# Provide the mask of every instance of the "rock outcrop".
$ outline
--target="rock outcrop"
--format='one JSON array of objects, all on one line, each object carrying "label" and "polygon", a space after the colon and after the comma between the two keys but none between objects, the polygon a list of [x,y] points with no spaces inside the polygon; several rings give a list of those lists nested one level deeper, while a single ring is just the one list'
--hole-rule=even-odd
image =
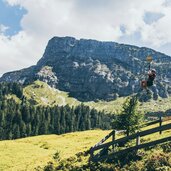
[{"label": "rock outcrop", "polygon": [[160,96],[163,97],[167,97],[171,92],[170,82],[171,78],[171,57],[161,53],[145,47],[140,48],[135,46],[120,44],[113,42],[102,42],[94,40],[90,40],[82,39],[78,40],[71,37],[54,37],[49,42],[43,56],[36,65],[29,68],[4,74],[0,80],[1,81],[15,82],[15,81],[27,84],[34,80],[39,79],[46,82],[50,85],[59,89],[69,92],[71,96],[75,97],[80,100],[85,101],[102,99],[105,100],[111,100],[116,98],[119,96],[126,96],[131,94],[137,92],[140,87],[139,84],[140,80],[145,79],[147,76],[146,71],[149,69],[145,60],[148,55],[154,56],[152,65],[157,71],[156,86],[152,86],[153,98],[156,99]]}]

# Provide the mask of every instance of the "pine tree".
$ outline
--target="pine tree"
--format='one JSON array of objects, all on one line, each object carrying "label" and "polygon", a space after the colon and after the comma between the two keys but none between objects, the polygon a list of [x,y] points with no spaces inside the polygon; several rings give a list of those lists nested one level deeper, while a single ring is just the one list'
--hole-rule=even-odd
[{"label": "pine tree", "polygon": [[137,112],[137,108],[138,102],[137,97],[136,99],[133,95],[133,97],[128,97],[123,105],[123,109],[121,114],[117,117],[116,121],[114,121],[113,126],[117,129],[126,130],[127,137],[130,133],[134,133],[137,129],[138,131],[140,124],[142,121],[143,115]]},{"label": "pine tree", "polygon": [[0,111],[0,127],[4,127],[5,125],[5,112],[4,111]]},{"label": "pine tree", "polygon": [[61,111],[59,107],[57,105],[54,110],[55,114],[54,115],[54,132],[57,134],[61,134]]},{"label": "pine tree", "polygon": [[22,108],[22,118],[25,123],[29,123],[30,121],[30,113],[29,106],[28,105],[24,105]]},{"label": "pine tree", "polygon": [[72,125],[71,121],[71,117],[72,113],[71,115],[71,109],[68,104],[64,107],[65,109],[65,117],[66,127],[65,132],[70,132],[71,130],[70,131],[71,127],[71,123]]},{"label": "pine tree", "polygon": [[74,107],[72,107],[70,115],[71,115],[70,125],[69,129],[71,133],[72,132],[76,131],[75,124],[76,121],[75,120],[76,117],[74,111]]},{"label": "pine tree", "polygon": [[14,123],[13,130],[13,135],[14,139],[20,138],[20,132],[19,125],[15,124]]},{"label": "pine tree", "polygon": [[20,84],[14,83],[13,83],[11,88],[12,90],[12,92],[14,95],[15,93],[18,98],[22,98],[23,94],[23,91],[22,86],[18,85]]},{"label": "pine tree", "polygon": [[76,125],[75,129],[77,130],[80,130],[81,114],[82,110],[81,112],[81,105],[80,105],[76,107],[75,112],[76,116],[76,120],[75,127]]},{"label": "pine tree", "polygon": [[47,134],[48,134],[48,125],[46,121],[45,121],[40,125],[39,132],[40,135]]},{"label": "pine tree", "polygon": [[97,128],[97,121],[98,115],[97,117],[98,113],[95,109],[92,109],[90,112],[91,119],[90,117],[91,121],[91,124],[92,128]]},{"label": "pine tree", "polygon": [[49,122],[50,126],[49,124],[49,130],[51,133],[55,133],[55,109],[53,106],[50,110],[50,116],[51,114],[50,119],[50,124]]},{"label": "pine tree", "polygon": [[90,130],[91,128],[91,121],[90,112],[90,108],[88,107],[86,107],[86,111],[85,124],[85,128],[86,130]]},{"label": "pine tree", "polygon": [[26,126],[24,122],[22,121],[20,125],[20,131],[21,137],[26,137],[27,133],[26,135]]},{"label": "pine tree", "polygon": [[32,131],[31,124],[30,123],[26,125],[26,132],[27,136],[31,136],[32,135]]},{"label": "pine tree", "polygon": [[4,135],[4,130],[0,125],[0,140],[3,140],[5,138]]},{"label": "pine tree", "polygon": [[61,109],[61,115],[60,128],[61,133],[65,133],[66,131],[66,117],[65,119],[66,115],[66,111],[65,107],[62,106]]},{"label": "pine tree", "polygon": [[13,139],[13,136],[12,131],[9,131],[7,135],[6,139],[11,140]]}]

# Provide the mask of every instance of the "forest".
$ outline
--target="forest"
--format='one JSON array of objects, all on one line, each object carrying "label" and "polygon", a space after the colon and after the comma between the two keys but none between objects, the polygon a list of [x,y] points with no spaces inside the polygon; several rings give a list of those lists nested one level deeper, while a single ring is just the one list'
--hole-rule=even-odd
[{"label": "forest", "polygon": [[[114,116],[111,114],[105,114],[104,111],[98,111],[82,104],[81,104],[76,107],[70,107],[69,105],[63,106],[35,106],[29,103],[26,98],[23,94],[23,86],[17,83],[1,83],[0,86],[0,140],[7,140],[39,135],[48,134],[60,134],[77,131],[81,131],[99,128],[102,129],[111,129],[111,120]],[[20,100],[20,102],[16,102],[15,98],[7,98],[7,95],[13,95],[17,96]]]}]

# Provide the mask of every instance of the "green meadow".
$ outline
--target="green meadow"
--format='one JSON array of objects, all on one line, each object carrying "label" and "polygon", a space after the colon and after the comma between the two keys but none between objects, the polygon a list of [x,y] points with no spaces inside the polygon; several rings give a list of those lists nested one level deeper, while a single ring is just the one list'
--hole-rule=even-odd
[{"label": "green meadow", "polygon": [[[92,146],[94,145],[109,133],[111,130],[91,130],[79,132],[69,133],[61,135],[46,135],[31,137],[20,139],[14,140],[0,141],[0,170],[15,171],[27,170],[31,171],[36,169],[43,170],[44,166],[46,166],[48,162],[52,162],[57,165],[53,158],[55,153],[59,153],[60,160],[66,161],[69,159],[76,157],[76,154],[86,151]],[[155,140],[170,136],[171,130],[167,131],[164,131],[161,136],[157,133],[143,137],[142,139],[143,143],[148,141]],[[81,167],[83,165],[88,164],[88,157],[82,157],[81,162],[73,162],[77,167]],[[158,124],[154,124],[156,125],[146,127],[141,130],[143,130],[152,128],[158,126]],[[118,138],[125,135],[121,134],[116,136]],[[171,120],[163,123],[164,124],[171,123]]]}]

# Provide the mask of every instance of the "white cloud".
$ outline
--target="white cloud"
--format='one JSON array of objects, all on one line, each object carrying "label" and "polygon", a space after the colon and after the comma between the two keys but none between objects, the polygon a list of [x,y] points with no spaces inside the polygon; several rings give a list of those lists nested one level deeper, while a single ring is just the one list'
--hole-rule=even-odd
[{"label": "white cloud", "polygon": [[[169,0],[127,0],[73,0],[5,0],[11,5],[19,5],[29,11],[22,17],[21,24],[23,30],[16,35],[11,37],[10,39],[1,34],[0,39],[0,47],[4,47],[0,52],[0,58],[3,64],[0,64],[0,73],[2,73],[10,70],[19,69],[36,63],[41,57],[44,51],[46,45],[49,39],[54,36],[73,36],[77,38],[88,38],[101,40],[118,41],[129,43],[138,43],[136,44],[162,50],[163,46],[171,42],[171,24],[170,26],[171,18],[171,12]],[[144,17],[146,13],[160,14],[163,16],[156,18],[152,23],[145,22]]]},{"label": "white cloud", "polygon": [[6,72],[29,66],[35,64],[40,57],[40,52],[43,53],[42,48],[44,47],[39,46],[39,41],[36,40],[31,37],[28,36],[25,32],[21,31],[21,32],[14,36],[13,36],[10,38],[3,35],[0,35],[0,48],[1,46],[0,55],[1,62],[0,65],[0,74],[3,74],[1,73]]},{"label": "white cloud", "polygon": [[0,34],[3,34],[9,27],[6,26],[2,24],[0,24]]}]

